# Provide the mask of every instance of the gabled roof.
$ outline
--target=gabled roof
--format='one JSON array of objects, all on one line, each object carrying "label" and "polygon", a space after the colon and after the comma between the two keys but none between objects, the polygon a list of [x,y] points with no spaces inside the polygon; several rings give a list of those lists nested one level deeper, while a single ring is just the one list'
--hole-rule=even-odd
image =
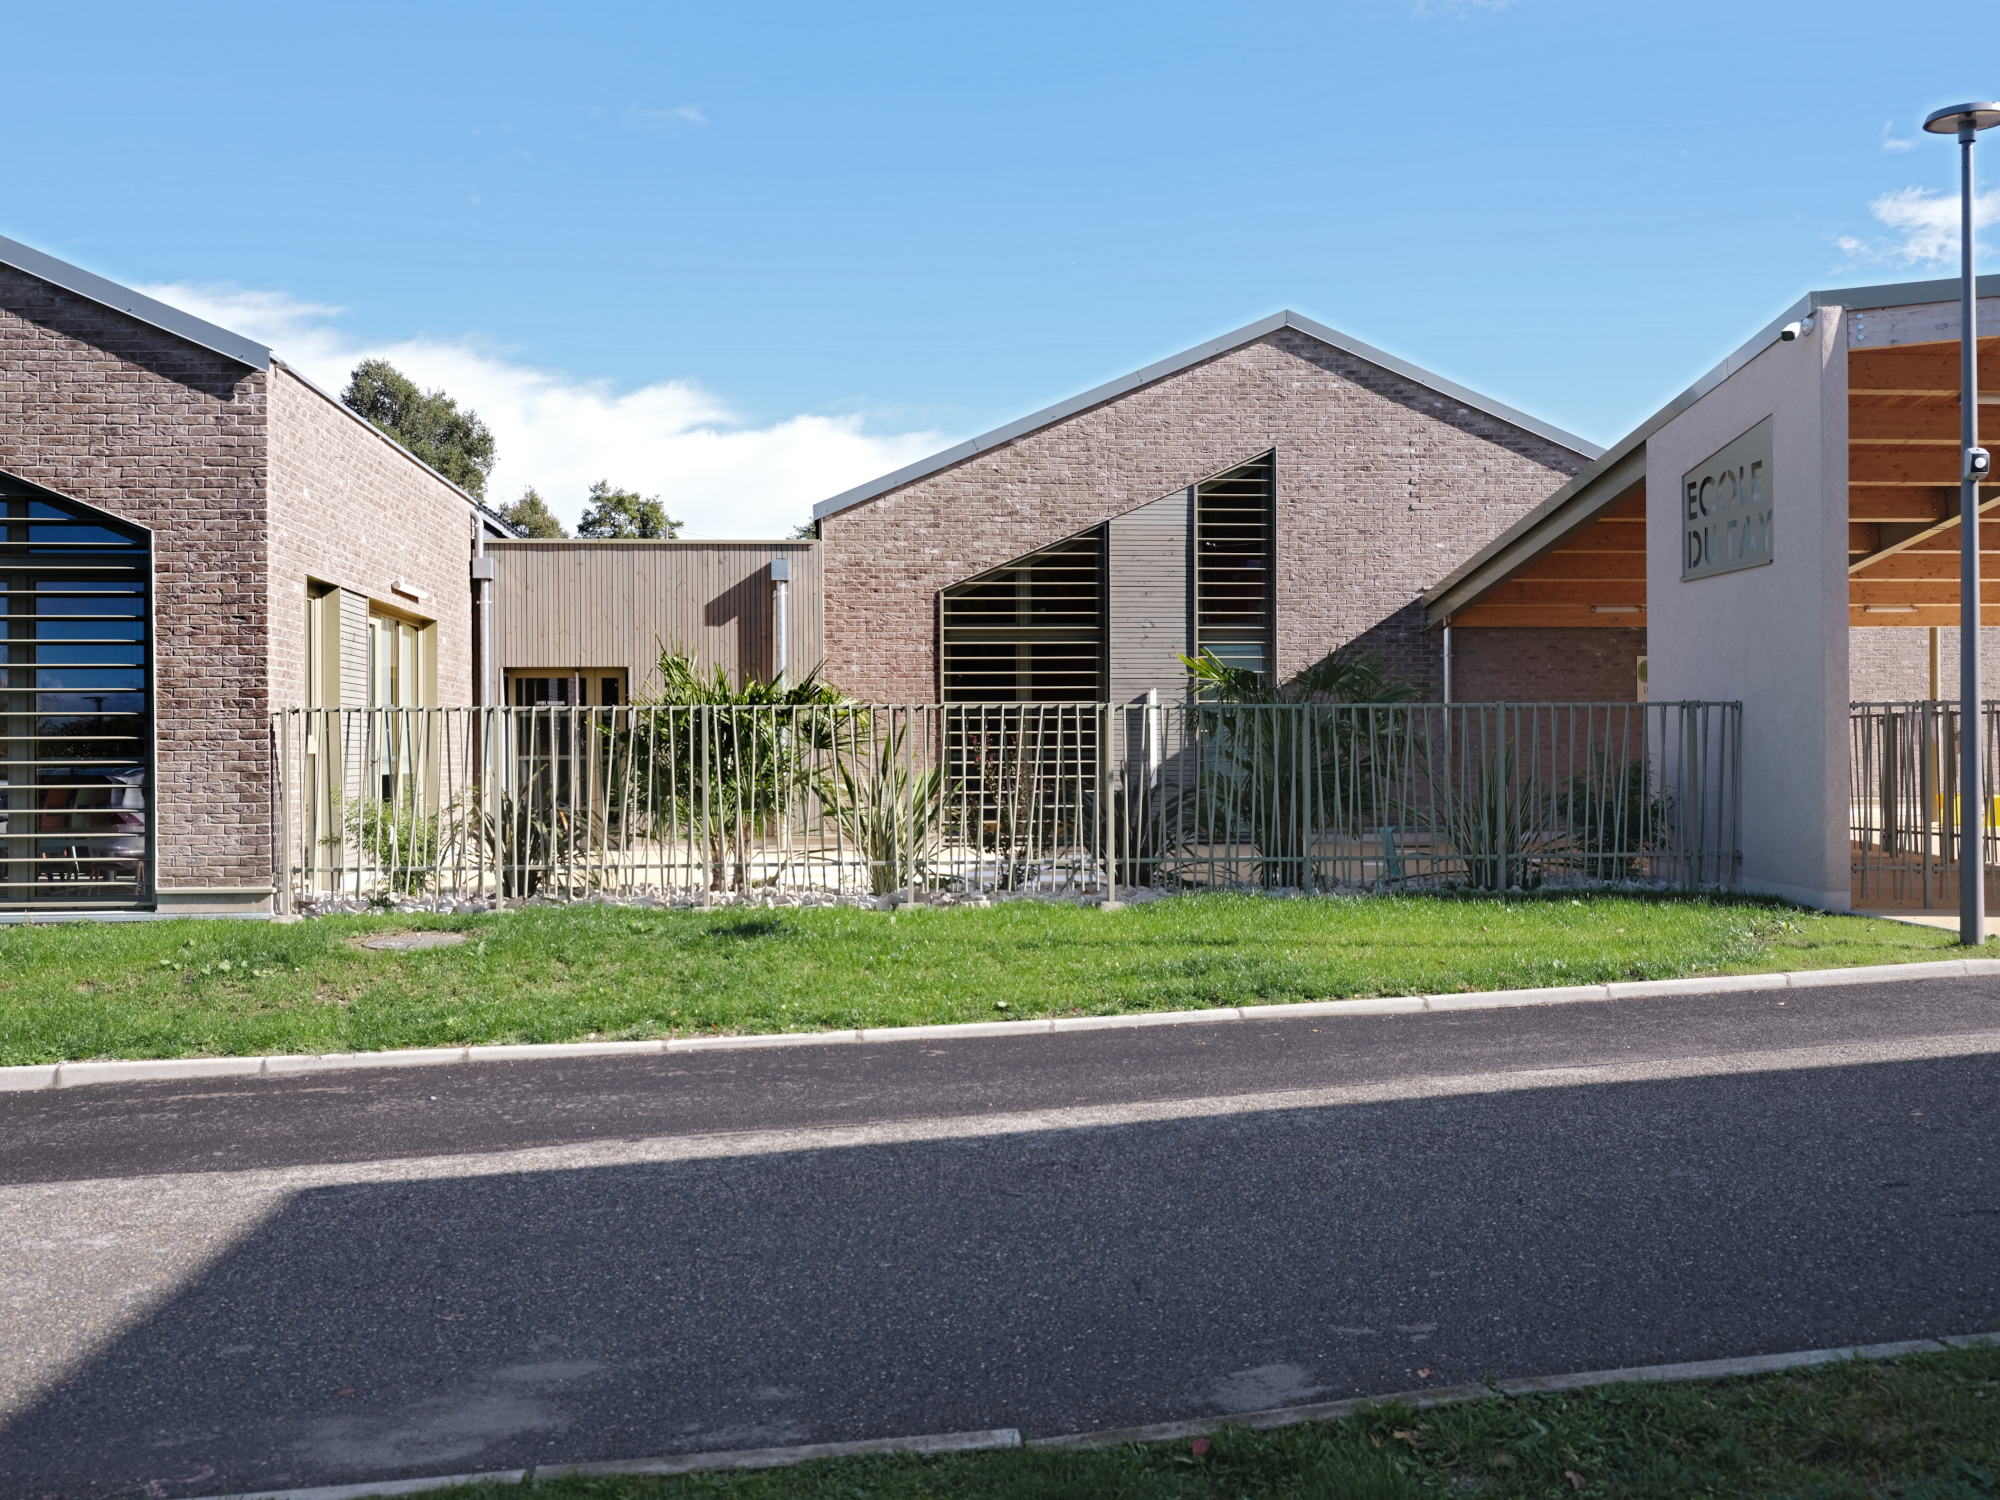
[{"label": "gabled roof", "polygon": [[0,236],[0,264],[15,268],[255,369],[269,369],[270,348],[16,241]]},{"label": "gabled roof", "polygon": [[[1646,479],[1646,440],[1774,344],[1786,326],[1828,306],[1854,311],[1957,301],[1960,289],[1957,279],[1812,290],[1800,298],[1746,342],[1611,447],[1596,454],[1594,463],[1521,518],[1423,595],[1429,625],[1440,625],[1468,608],[1624,500]],[[2000,274],[1977,277],[1976,295],[1982,299],[2000,294]]]},{"label": "gabled roof", "polygon": [[973,456],[1169,376],[1288,326],[1471,408],[1500,419],[1593,460],[1604,451],[1589,442],[1287,309],[1015,421],[816,504],[813,513],[815,521],[942,470]]}]

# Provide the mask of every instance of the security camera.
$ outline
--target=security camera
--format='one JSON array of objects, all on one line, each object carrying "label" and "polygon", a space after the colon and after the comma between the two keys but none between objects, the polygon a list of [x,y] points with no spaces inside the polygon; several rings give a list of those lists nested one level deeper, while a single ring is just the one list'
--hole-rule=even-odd
[{"label": "security camera", "polygon": [[1779,333],[1780,341],[1789,342],[1796,340],[1805,329],[1803,321],[1794,321],[1784,326]]}]

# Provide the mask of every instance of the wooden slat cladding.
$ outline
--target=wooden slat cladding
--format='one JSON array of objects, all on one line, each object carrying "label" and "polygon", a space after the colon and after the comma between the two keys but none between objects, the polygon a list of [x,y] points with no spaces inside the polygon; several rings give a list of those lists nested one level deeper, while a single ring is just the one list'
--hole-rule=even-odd
[{"label": "wooden slat cladding", "polygon": [[1180,658],[1194,649],[1190,631],[1188,559],[1194,490],[1190,486],[1108,522],[1108,671],[1110,701],[1124,703],[1143,699],[1149,691],[1157,691],[1164,702],[1185,696],[1188,674]]},{"label": "wooden slat cladding", "polygon": [[496,665],[504,670],[623,668],[635,696],[652,690],[660,642],[690,649],[703,666],[721,664],[734,680],[770,678],[775,669],[775,591],[768,567],[774,558],[790,560],[787,658],[794,678],[822,663],[825,656],[819,544],[812,541],[678,542],[558,540],[511,540],[487,543],[495,564],[493,643]]},{"label": "wooden slat cladding", "polygon": [[947,702],[1098,701],[1104,693],[1106,527],[1098,526],[941,591],[942,697]]},{"label": "wooden slat cladding", "polygon": [[1275,453],[1269,453],[1195,486],[1195,636],[1200,649],[1235,667],[1267,672],[1275,659]]},{"label": "wooden slat cladding", "polygon": [[[1903,343],[1889,347],[1852,347],[1848,356],[1850,623],[1885,628],[1956,624],[1959,530],[1958,520],[1960,348],[1954,339]],[[1980,339],[1980,390],[1990,394],[2000,385],[2000,338]],[[1982,440],[1992,446],[2000,408],[1982,405],[1979,415]],[[1981,522],[1981,553],[1994,549],[1995,521]],[[1990,584],[1983,587],[1982,615],[1993,624],[1994,604]],[[1983,511],[2000,491],[1981,489]],[[1871,313],[1868,333],[1879,332]]]},{"label": "wooden slat cladding", "polygon": [[1626,629],[1644,624],[1646,597],[1646,502],[1644,491],[1606,512],[1572,538],[1520,570],[1468,610],[1453,617],[1453,626],[1473,628],[1577,626]]}]

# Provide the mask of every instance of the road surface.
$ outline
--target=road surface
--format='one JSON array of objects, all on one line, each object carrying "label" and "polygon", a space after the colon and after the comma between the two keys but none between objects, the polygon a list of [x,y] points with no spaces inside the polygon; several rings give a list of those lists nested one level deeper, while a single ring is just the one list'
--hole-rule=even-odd
[{"label": "road surface", "polygon": [[0,1095],[0,1495],[187,1495],[1010,1425],[1036,1436],[1477,1380],[2000,1329],[2000,984],[1974,979],[1364,1018],[1311,1017],[1069,1033],[116,1085]]}]

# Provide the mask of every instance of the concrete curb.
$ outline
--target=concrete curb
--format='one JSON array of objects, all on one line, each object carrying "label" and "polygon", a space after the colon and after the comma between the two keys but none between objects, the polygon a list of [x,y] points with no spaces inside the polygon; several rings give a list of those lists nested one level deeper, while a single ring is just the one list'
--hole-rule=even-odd
[{"label": "concrete curb", "polygon": [[1546,988],[1312,1002],[1119,1015],[755,1035],[698,1036],[647,1041],[479,1046],[318,1055],[297,1054],[157,1060],[113,1060],[0,1067],[0,1092],[73,1087],[90,1084],[376,1068],[812,1046],[1013,1037],[1198,1023],[1391,1015],[1881,983],[1938,978],[2000,977],[2000,959],[1968,959],[1772,974],[1704,977]]},{"label": "concrete curb", "polygon": [[390,1496],[483,1483],[516,1484],[577,1475],[670,1475],[719,1470],[779,1467],[821,1459],[889,1453],[939,1454],[1020,1447],[1023,1439],[1017,1429],[1007,1428],[980,1431],[924,1435],[762,1449],[720,1451],[658,1458],[567,1465],[541,1465],[529,1470],[496,1471],[383,1482],[282,1490],[248,1490],[202,1500],[356,1500],[369,1496]]},{"label": "concrete curb", "polygon": [[1266,1429],[1344,1417],[1371,1406],[1397,1401],[1424,1408],[1496,1396],[1562,1392],[1615,1383],[1683,1381],[1764,1374],[1855,1359],[1885,1359],[1939,1350],[2000,1345],[2000,1332],[1834,1349],[1823,1349],[1730,1359],[1523,1378],[1197,1419],[1026,1440],[1013,1428],[581,1464],[543,1465],[532,1468],[286,1490],[248,1490],[204,1497],[199,1500],[350,1500],[433,1491],[480,1483],[516,1484],[575,1475],[668,1475],[717,1470],[777,1467],[820,1459],[884,1453],[942,1454],[1029,1446],[1059,1448],[1100,1447],[1197,1437],[1232,1426]]},{"label": "concrete curb", "polygon": [[2000,1331],[1866,1346],[1802,1351],[1729,1359],[1496,1380],[1491,1383],[1446,1387],[1206,1418],[1028,1440],[1028,1446],[1094,1447],[1189,1438],[1214,1433],[1229,1425],[1267,1430],[1312,1421],[1347,1417],[1364,1408],[1394,1402],[1425,1408],[1497,1396],[1563,1392],[1617,1383],[1672,1382],[1758,1375],[1855,1359],[1886,1359],[1950,1348],[2000,1346]]}]

